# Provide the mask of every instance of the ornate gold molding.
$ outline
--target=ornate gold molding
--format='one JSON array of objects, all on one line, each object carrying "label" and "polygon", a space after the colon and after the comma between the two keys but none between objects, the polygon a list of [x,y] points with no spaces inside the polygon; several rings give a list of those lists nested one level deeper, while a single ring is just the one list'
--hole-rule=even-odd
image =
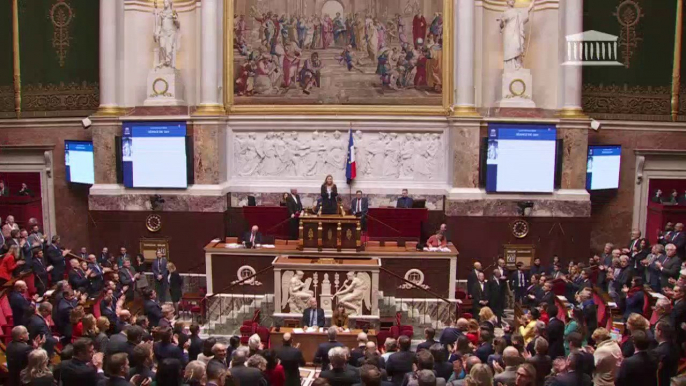
[{"label": "ornate gold molding", "polygon": [[612,119],[636,119],[633,117],[641,117],[637,119],[650,119],[663,120],[670,116],[670,105],[671,91],[669,86],[652,87],[644,86],[593,85],[585,84],[582,91],[583,99],[583,111],[588,114],[594,116],[601,114]]},{"label": "ornate gold molding", "polygon": [[588,119],[588,116],[584,114],[582,109],[580,108],[564,108],[560,110],[559,110],[557,114],[557,117],[564,119]]},{"label": "ornate gold molding", "polygon": [[97,83],[71,83],[26,85],[23,87],[24,107],[24,112],[37,111],[50,113],[55,112],[77,111],[92,112],[98,109],[99,103],[99,87]]},{"label": "ornate gold molding", "polygon": [[454,117],[481,117],[481,116],[477,111],[475,106],[454,106],[452,109],[452,114],[450,114]]},{"label": "ornate gold molding", "polygon": [[681,68],[682,44],[683,22],[683,0],[677,0],[677,5],[675,27],[675,34],[673,66],[672,83],[671,108],[671,116],[673,121],[677,121],[677,117],[679,113],[680,107],[679,99],[680,97],[679,93],[681,86],[680,78]]},{"label": "ornate gold molding", "polygon": [[201,104],[197,106],[197,110],[192,114],[195,116],[212,116],[225,115],[226,111],[222,105],[218,104]]},{"label": "ornate gold molding", "polygon": [[18,0],[12,0],[12,16],[13,38],[13,73],[14,95],[14,101],[16,118],[21,118],[21,104],[22,100],[21,93],[21,84],[19,36]]},{"label": "ornate gold molding", "polygon": [[64,67],[71,39],[69,27],[75,15],[71,6],[64,0],[57,0],[50,9],[49,17],[53,27],[53,34],[52,45],[55,50],[59,63],[60,67]]}]

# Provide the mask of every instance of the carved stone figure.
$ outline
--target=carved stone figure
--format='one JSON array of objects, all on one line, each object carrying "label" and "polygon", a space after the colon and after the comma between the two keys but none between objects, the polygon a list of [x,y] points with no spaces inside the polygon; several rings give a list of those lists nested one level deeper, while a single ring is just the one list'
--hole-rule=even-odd
[{"label": "carved stone figure", "polygon": [[312,278],[308,278],[303,283],[304,271],[299,271],[295,272],[291,271],[285,271],[282,276],[282,305],[288,304],[290,313],[302,313],[307,306],[308,301],[314,296],[314,292],[309,289],[312,282]]},{"label": "carved stone figure", "polygon": [[411,133],[407,133],[404,138],[404,142],[400,154],[400,169],[401,177],[405,178],[409,178],[413,177],[413,165],[412,161],[413,155],[415,151],[415,144],[413,141],[413,136]]},{"label": "carved stone figure", "polygon": [[499,20],[503,41],[503,45],[504,53],[503,58],[505,71],[510,71],[519,70],[522,66],[523,57],[525,53],[525,25],[529,20],[529,16],[535,4],[535,0],[532,0],[526,12],[522,12],[514,8],[515,0],[507,0],[507,9],[503,12]]},{"label": "carved stone figure", "polygon": [[392,133],[389,135],[390,139],[385,148],[385,156],[383,166],[383,176],[397,178],[399,174],[399,165],[398,165],[400,150],[401,145],[396,133]]},{"label": "carved stone figure", "polygon": [[371,277],[365,272],[360,272],[356,273],[351,271],[347,273],[347,280],[334,296],[337,300],[337,305],[343,305],[348,310],[350,315],[363,315],[363,306],[369,308],[371,304]]},{"label": "carved stone figure", "polygon": [[154,41],[157,45],[158,51],[157,62],[154,64],[156,69],[164,67],[176,68],[176,57],[180,44],[180,24],[177,12],[173,9],[172,0],[163,0],[163,10],[157,10],[157,1],[155,1],[155,12]]}]

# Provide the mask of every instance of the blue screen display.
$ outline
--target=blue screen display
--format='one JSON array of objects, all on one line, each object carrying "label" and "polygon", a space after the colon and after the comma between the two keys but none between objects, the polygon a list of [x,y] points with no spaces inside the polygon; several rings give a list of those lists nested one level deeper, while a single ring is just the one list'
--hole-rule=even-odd
[{"label": "blue screen display", "polygon": [[66,178],[68,182],[84,184],[94,184],[94,162],[93,143],[88,141],[79,141],[65,140],[65,162]]},{"label": "blue screen display", "polygon": [[620,166],[621,160],[621,147],[614,145],[605,145],[603,146],[589,146],[587,161],[586,186],[587,190],[619,189]]}]

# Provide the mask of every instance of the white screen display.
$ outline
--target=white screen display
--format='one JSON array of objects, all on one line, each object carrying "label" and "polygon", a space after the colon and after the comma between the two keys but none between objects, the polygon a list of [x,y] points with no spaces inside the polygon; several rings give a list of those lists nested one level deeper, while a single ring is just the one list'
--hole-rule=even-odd
[{"label": "white screen display", "polygon": [[586,186],[588,190],[618,189],[619,185],[621,150],[621,146],[589,146],[587,162],[587,175]]},{"label": "white screen display", "polygon": [[94,159],[93,146],[92,142],[82,141],[65,141],[65,167],[67,179],[67,182],[87,184],[94,184]]}]

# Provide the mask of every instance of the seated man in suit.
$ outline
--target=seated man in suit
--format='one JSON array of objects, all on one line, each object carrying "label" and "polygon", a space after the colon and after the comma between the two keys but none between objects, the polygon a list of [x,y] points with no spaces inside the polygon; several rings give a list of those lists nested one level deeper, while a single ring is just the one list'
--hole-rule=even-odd
[{"label": "seated man in suit", "polygon": [[13,318],[14,325],[17,326],[21,325],[25,327],[28,316],[26,312],[30,309],[31,305],[30,301],[26,298],[27,294],[27,286],[25,282],[21,280],[15,282],[13,289],[8,296]]},{"label": "seated man in suit", "polygon": [[350,386],[360,382],[360,378],[358,369],[346,365],[347,361],[347,349],[343,347],[330,348],[330,353],[327,349],[327,362],[330,361],[332,368],[321,372],[320,377],[328,380],[330,385],[345,386]]},{"label": "seated man in suit", "polygon": [[367,229],[366,227],[368,210],[368,198],[362,196],[362,191],[357,189],[356,196],[352,201],[351,206],[351,211],[354,216],[360,217],[361,225],[363,231]]},{"label": "seated man in suit", "polygon": [[313,327],[324,327],[325,323],[325,319],[324,310],[317,307],[317,300],[313,297],[309,299],[308,304],[309,308],[304,310],[303,315],[301,322],[302,328]]},{"label": "seated man in suit", "polygon": [[262,244],[262,236],[257,225],[253,225],[250,232],[245,232],[242,239],[243,244],[247,247],[251,248],[255,248],[257,244]]},{"label": "seated man in suit", "polygon": [[403,189],[402,191],[402,195],[399,199],[398,197],[396,208],[412,208],[413,203],[413,199],[408,196],[408,191],[407,189]]},{"label": "seated man in suit", "polygon": [[[327,330],[328,342],[322,343],[318,346],[313,362],[316,364],[321,363],[322,370],[325,370],[329,368],[329,356],[328,354],[331,349],[335,347],[346,347],[341,343],[337,341],[337,328],[332,326]],[[347,362],[347,355],[346,357],[344,362]]]}]

